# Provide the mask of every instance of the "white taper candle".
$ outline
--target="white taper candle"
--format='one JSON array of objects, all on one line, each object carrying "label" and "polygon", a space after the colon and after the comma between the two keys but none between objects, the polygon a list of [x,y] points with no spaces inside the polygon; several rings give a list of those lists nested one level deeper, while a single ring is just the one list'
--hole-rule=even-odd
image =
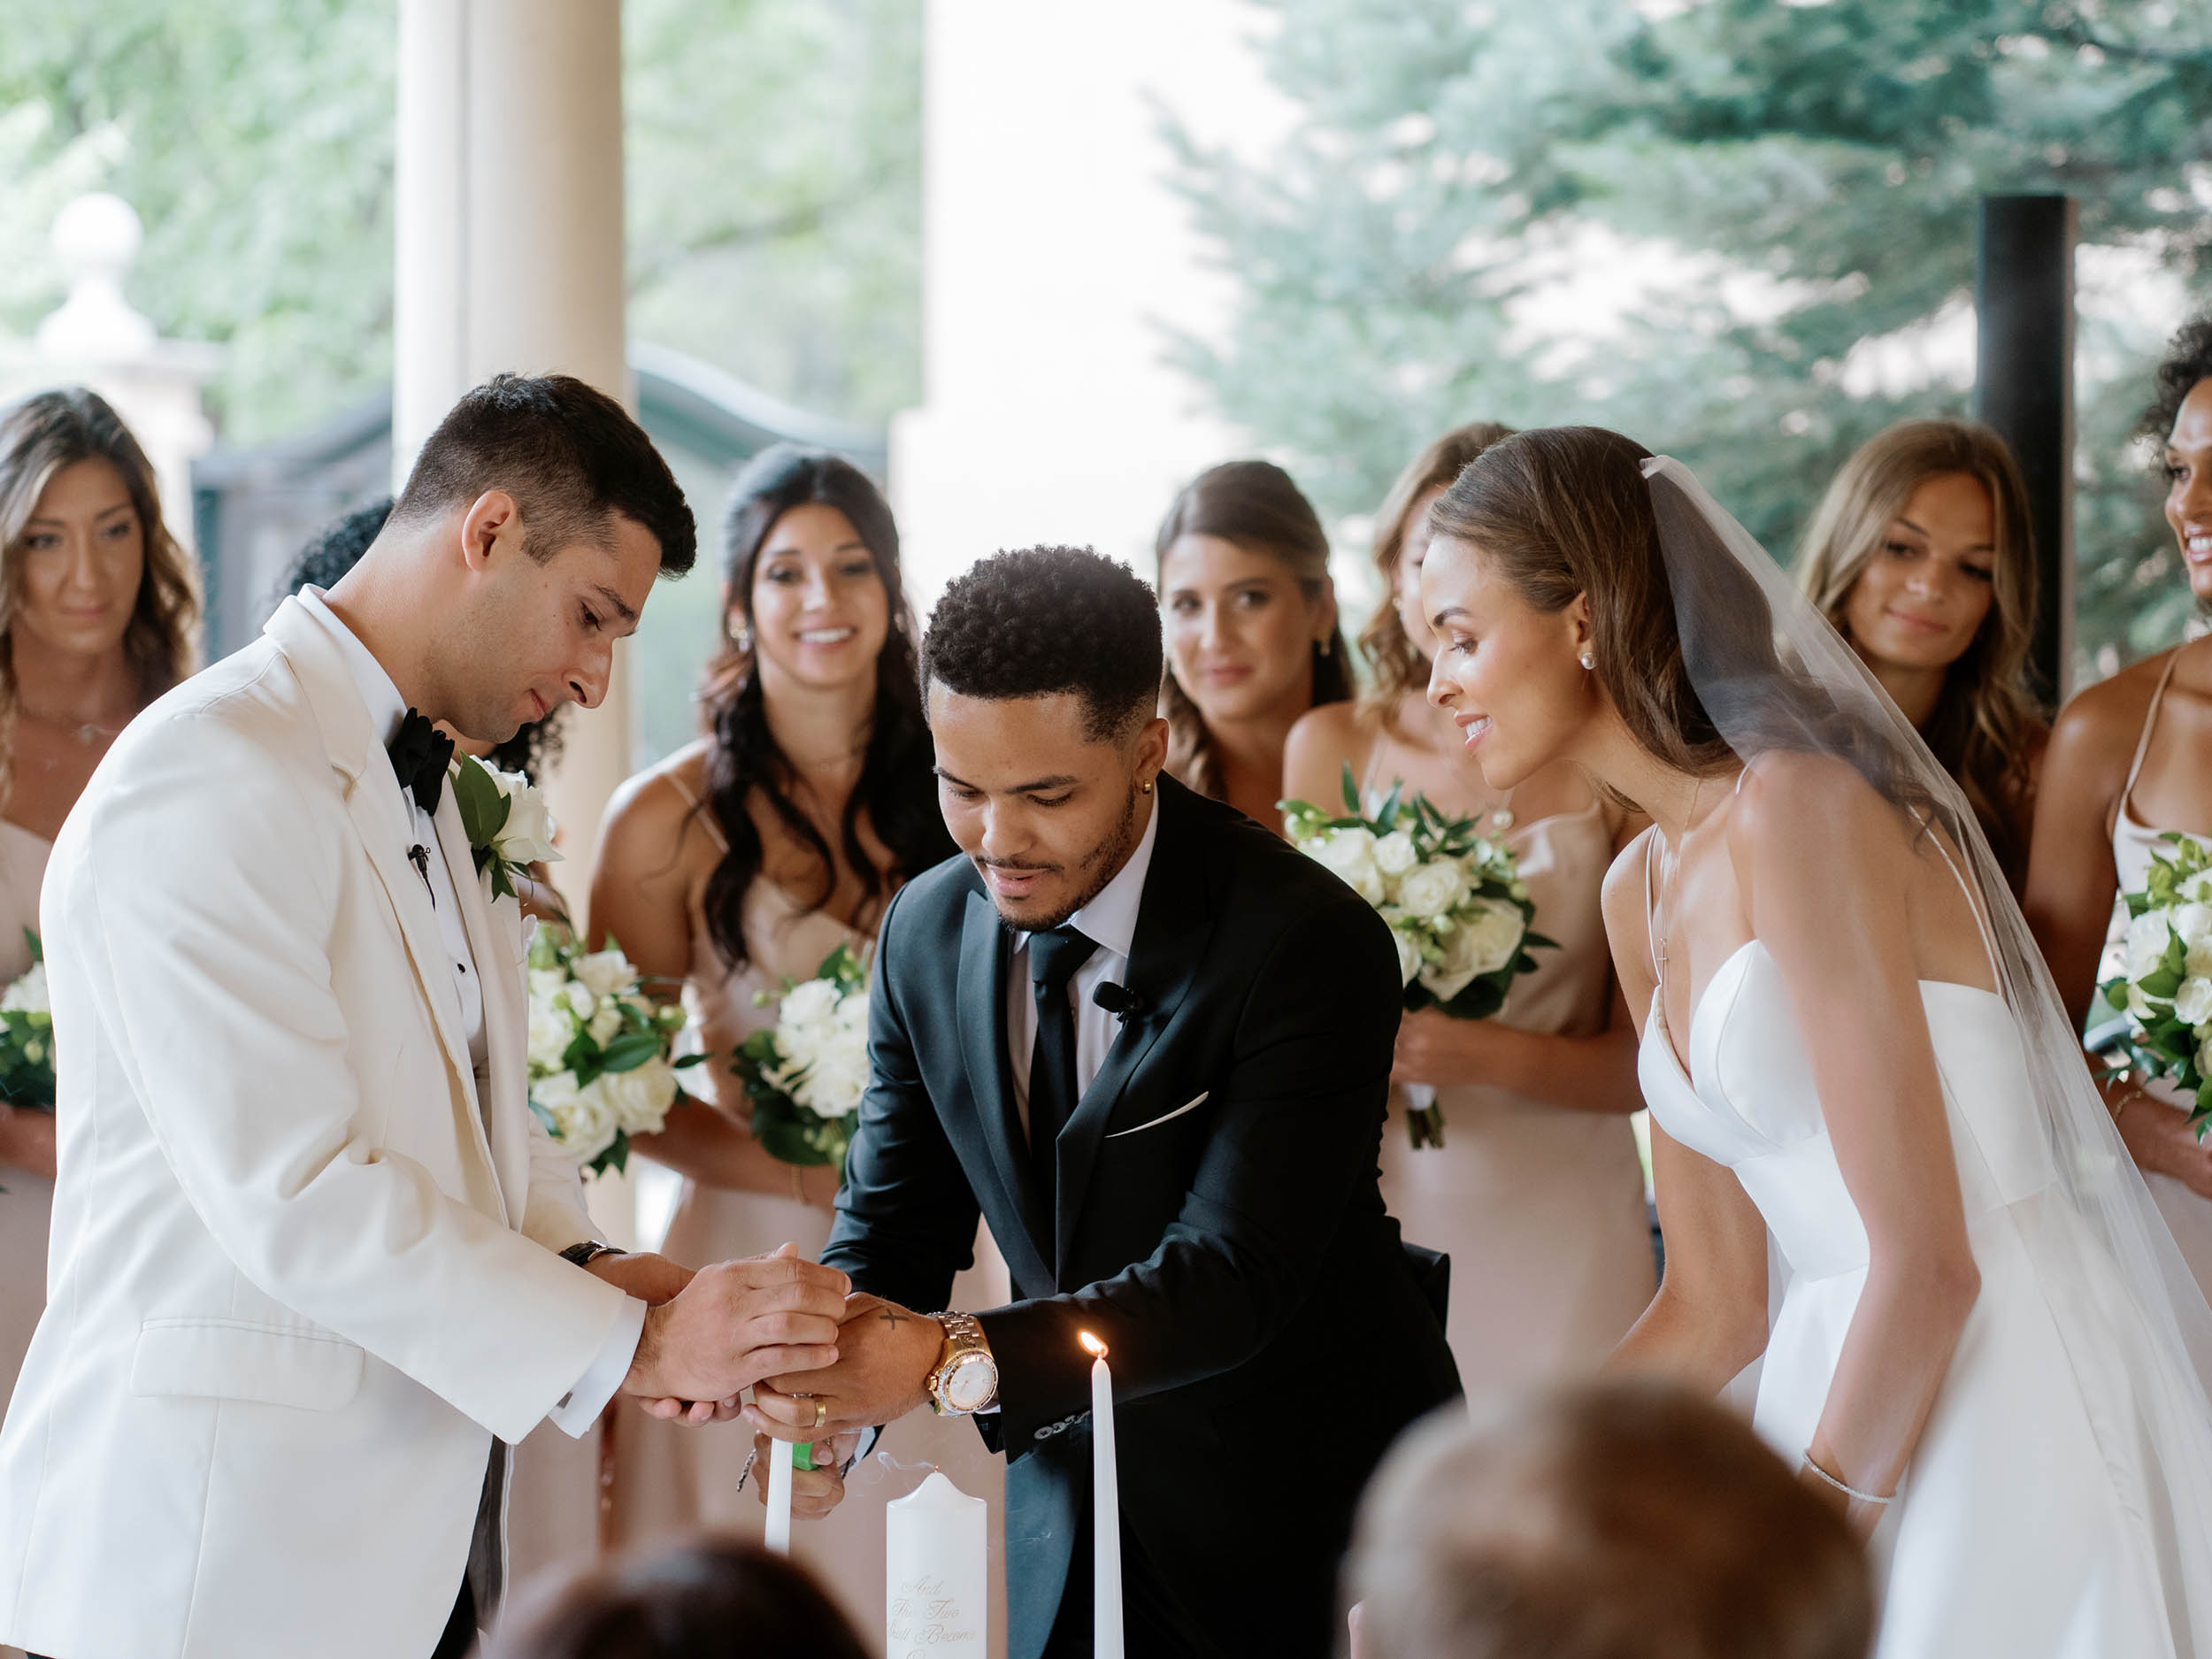
[{"label": "white taper candle", "polygon": [[764,1540],[767,1548],[780,1555],[789,1554],[793,1494],[795,1443],[778,1440],[770,1441],[767,1508]]},{"label": "white taper candle", "polygon": [[1107,1363],[1107,1346],[1087,1331],[1079,1334],[1082,1346],[1094,1356],[1091,1375],[1094,1456],[1094,1659],[1124,1659],[1124,1617],[1118,1520],[1118,1464],[1115,1441],[1111,1374]]}]

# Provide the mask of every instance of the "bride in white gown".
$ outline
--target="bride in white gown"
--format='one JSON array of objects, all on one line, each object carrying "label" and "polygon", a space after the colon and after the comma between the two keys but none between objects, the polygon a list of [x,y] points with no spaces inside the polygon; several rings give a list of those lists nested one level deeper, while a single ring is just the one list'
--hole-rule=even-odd
[{"label": "bride in white gown", "polygon": [[[2093,1655],[2212,1655],[2212,1317],[2103,1112],[2027,932],[1962,796],[1842,642],[1686,471],[1609,432],[1571,427],[1522,434],[1486,451],[1437,505],[1421,597],[1440,642],[1430,696],[1454,714],[1493,789],[1563,757],[1655,820],[1608,878],[1607,929],[1630,1006],[1647,1010],[1640,1064],[1668,1256],[1665,1281],[1613,1362],[1719,1387],[1763,1349],[1756,1425],[1866,1537],[1886,1584],[1879,1659],[2090,1659]],[[1792,1272],[1770,1331],[1765,1282],[1769,1230]]]}]

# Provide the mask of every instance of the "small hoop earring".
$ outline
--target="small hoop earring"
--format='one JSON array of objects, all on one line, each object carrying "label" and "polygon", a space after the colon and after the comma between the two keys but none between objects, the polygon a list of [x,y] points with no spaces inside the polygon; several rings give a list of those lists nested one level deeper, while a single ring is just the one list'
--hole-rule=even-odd
[{"label": "small hoop earring", "polygon": [[1594,653],[1586,650],[1580,654],[1578,660],[1581,667],[1586,671],[1594,671],[1595,664]]}]

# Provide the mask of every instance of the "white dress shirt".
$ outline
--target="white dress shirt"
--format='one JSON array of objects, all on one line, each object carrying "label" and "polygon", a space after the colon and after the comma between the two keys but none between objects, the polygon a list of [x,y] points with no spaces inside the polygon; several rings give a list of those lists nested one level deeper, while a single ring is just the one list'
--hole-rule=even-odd
[{"label": "white dress shirt", "polygon": [[[1105,887],[1069,919],[1068,926],[1096,942],[1098,949],[1072,976],[1068,987],[1076,1033],[1076,1081],[1079,1099],[1096,1077],[1119,1030],[1120,1018],[1092,1002],[1093,992],[1102,984],[1120,981],[1126,970],[1157,829],[1156,796],[1141,796],[1148,821],[1136,848]],[[1028,1122],[1028,1084],[1037,1024],[1034,991],[1027,961],[1028,933],[1018,934],[1007,985],[1007,1030],[1013,1091],[1025,1133]]]},{"label": "white dress shirt", "polygon": [[[438,921],[441,941],[452,962],[464,1030],[472,1063],[480,1111],[488,1112],[488,1051],[482,995],[460,911],[458,896],[433,819],[408,789],[402,788],[417,844],[427,852],[424,872]],[[647,1303],[628,1297],[599,1355],[548,1419],[572,1436],[583,1434],[611,1399],[626,1375],[642,1331]],[[303,607],[333,637],[369,712],[373,725],[388,744],[397,733],[407,710],[406,703],[387,672],[364,643],[327,605],[323,590],[309,585],[298,595]]]}]

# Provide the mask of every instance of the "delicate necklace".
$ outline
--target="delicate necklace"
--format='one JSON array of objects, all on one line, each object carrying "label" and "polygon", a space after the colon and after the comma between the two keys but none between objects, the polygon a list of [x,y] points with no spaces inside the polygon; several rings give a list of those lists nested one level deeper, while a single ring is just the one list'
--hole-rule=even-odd
[{"label": "delicate necklace", "polygon": [[[1679,846],[1671,851],[1669,867],[1662,880],[1659,895],[1663,915],[1658,929],[1655,966],[1656,977],[1663,982],[1665,968],[1670,959],[1670,943],[1674,919],[1672,900],[1678,883],[1681,851]],[[1686,842],[1694,825],[1695,810],[1703,781],[1701,777],[1696,780],[1691,803],[1684,822],[1682,840]]]},{"label": "delicate necklace", "polygon": [[91,721],[77,721],[52,715],[34,708],[26,703],[19,705],[19,712],[37,723],[66,733],[81,745],[90,746],[103,739],[112,741],[124,727],[119,726],[111,726]]}]

